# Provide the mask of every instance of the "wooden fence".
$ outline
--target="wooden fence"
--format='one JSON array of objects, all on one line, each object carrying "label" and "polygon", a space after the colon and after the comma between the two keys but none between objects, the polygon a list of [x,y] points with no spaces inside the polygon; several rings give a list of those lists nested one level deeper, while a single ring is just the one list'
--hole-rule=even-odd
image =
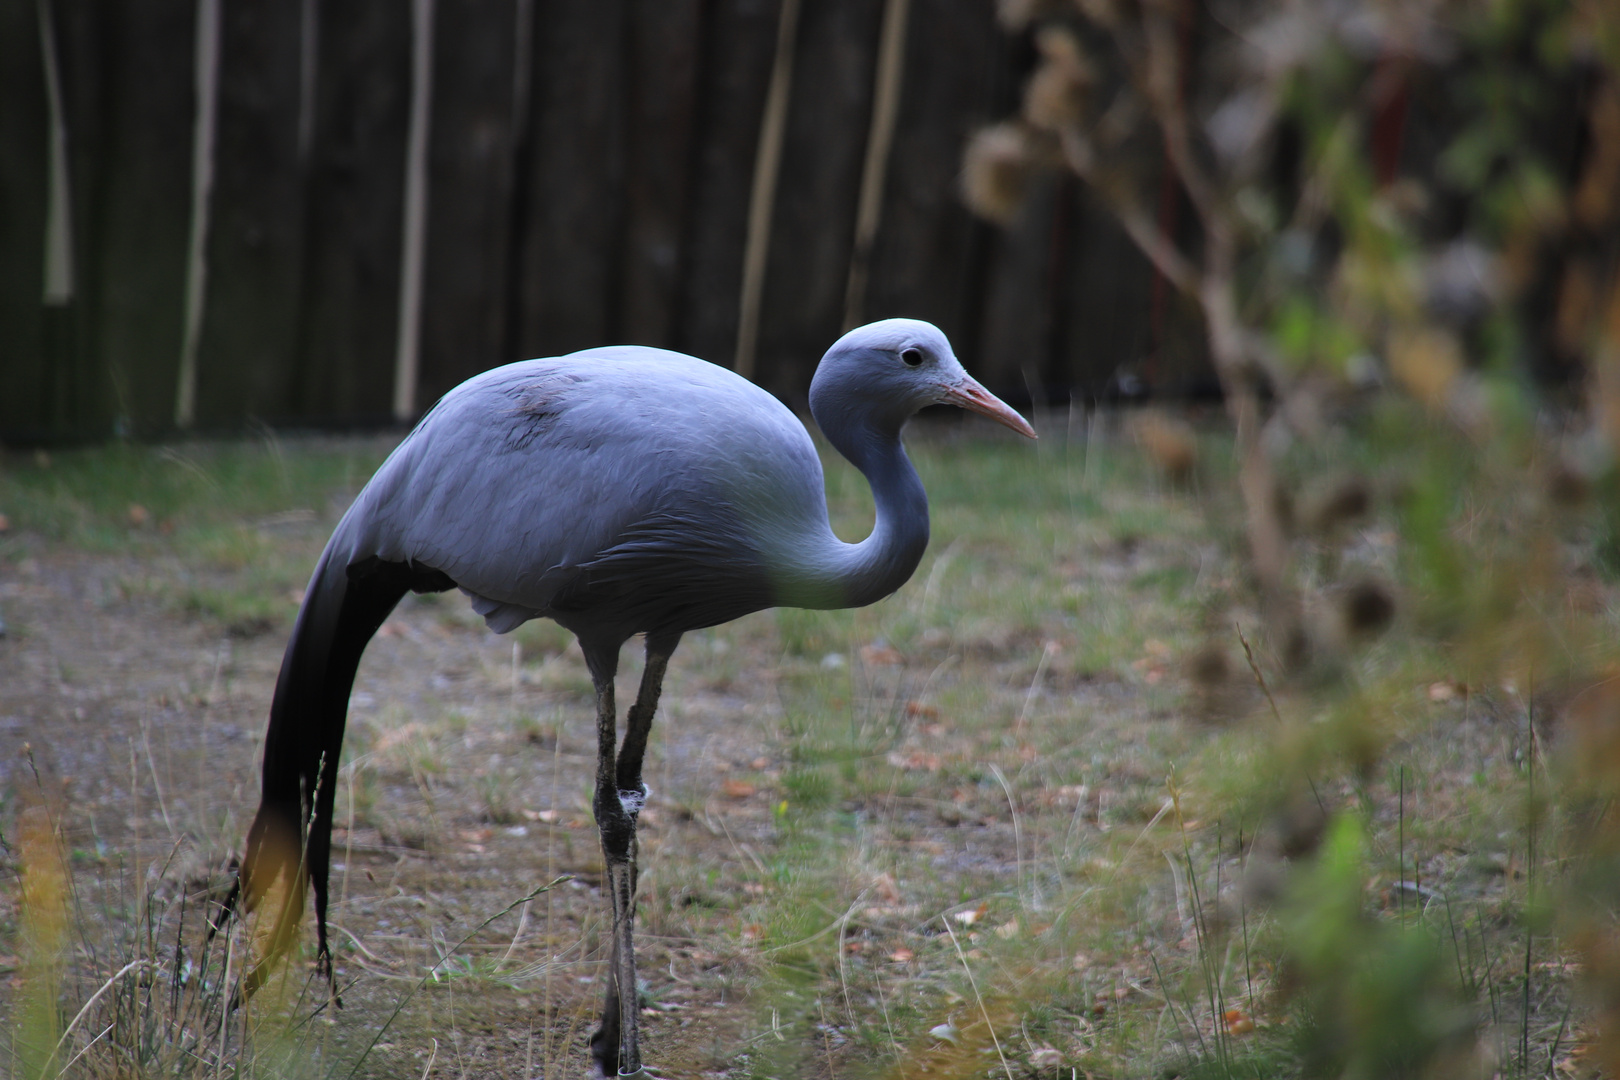
[{"label": "wooden fence", "polygon": [[615,341],[662,345],[731,364],[796,404],[821,353],[848,324],[900,313],[938,322],[984,381],[1016,398],[1099,389],[1120,369],[1175,353],[1169,377],[1201,364],[1197,345],[1158,340],[1165,292],[1106,215],[1073,183],[1053,180],[1007,231],[973,220],[957,196],[961,150],[971,130],[1012,111],[1031,47],[1000,32],[988,0],[0,0],[0,439],[17,442],[240,429],[245,424],[337,426],[408,420],[459,380],[497,363]]}]

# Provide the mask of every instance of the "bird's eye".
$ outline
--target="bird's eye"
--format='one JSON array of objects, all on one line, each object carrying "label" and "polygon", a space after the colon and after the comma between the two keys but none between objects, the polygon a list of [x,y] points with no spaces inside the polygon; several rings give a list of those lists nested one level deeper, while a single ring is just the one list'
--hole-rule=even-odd
[{"label": "bird's eye", "polygon": [[921,350],[913,347],[902,350],[900,354],[901,361],[909,367],[918,367],[924,362],[924,355]]}]

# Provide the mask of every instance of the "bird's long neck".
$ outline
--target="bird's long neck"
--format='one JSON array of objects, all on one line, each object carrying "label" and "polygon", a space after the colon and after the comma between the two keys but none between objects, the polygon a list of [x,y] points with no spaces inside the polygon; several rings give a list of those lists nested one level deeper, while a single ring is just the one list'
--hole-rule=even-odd
[{"label": "bird's long neck", "polygon": [[848,544],[835,540],[826,571],[831,578],[826,601],[803,605],[819,607],[864,606],[891,594],[909,579],[920,561],[930,536],[926,492],[900,441],[898,427],[886,424],[822,423],[823,432],[832,444],[864,474],[872,489],[877,516],[872,533],[860,543]]}]

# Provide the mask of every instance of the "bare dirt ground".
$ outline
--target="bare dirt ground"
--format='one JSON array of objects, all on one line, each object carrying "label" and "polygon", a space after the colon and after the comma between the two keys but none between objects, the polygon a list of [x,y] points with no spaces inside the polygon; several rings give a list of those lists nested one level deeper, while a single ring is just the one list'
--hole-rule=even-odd
[{"label": "bare dirt ground", "polygon": [[[1399,617],[1387,636],[1348,648],[1310,678],[1259,689],[1233,629],[1249,626],[1232,508],[1196,486],[1167,484],[1127,451],[1098,440],[1013,450],[922,432],[912,447],[933,499],[934,541],[912,582],[880,605],[847,613],[766,612],[685,638],[672,664],[648,759],[637,932],[645,1055],[663,1077],[924,1075],[1183,1074],[1194,1065],[1245,1052],[1263,1075],[1296,1068],[1289,1032],[1299,1021],[1273,962],[1284,923],[1248,904],[1285,886],[1330,817],[1366,829],[1365,926],[1426,925],[1456,964],[1458,985],[1436,999],[1469,1003],[1479,1059],[1564,1060],[1582,1020],[1570,997],[1574,966],[1549,933],[1524,934],[1521,915],[1557,837],[1526,834],[1530,698],[1511,677],[1464,680]],[[111,975],[146,957],[70,1034],[85,1076],[584,1077],[604,964],[601,862],[590,806],[595,754],[590,683],[576,645],[548,622],[493,636],[458,595],[407,598],[369,646],[352,696],[334,839],[332,927],[341,1010],[312,975],[312,932],[280,981],[227,1020],[217,1008],[247,935],[205,949],[200,911],[223,894],[257,799],[257,769],[270,696],[305,573],[381,447],[340,444],[86,459],[71,484],[40,473],[12,493],[25,507],[0,553],[0,832],[0,1016],[16,1047],[29,1015],[72,1018]],[[51,990],[27,904],[28,825],[45,810],[73,885],[63,984]],[[828,496],[841,535],[861,536],[871,521],[861,478],[830,460]],[[1354,534],[1341,556],[1378,569],[1394,535],[1374,521]],[[197,508],[258,467],[272,495]],[[184,996],[213,988],[217,1033],[200,1040]],[[118,484],[125,467],[169,506],[138,514]],[[621,706],[640,675],[635,642],[620,664]],[[193,1057],[183,1071],[155,1065],[178,1047]],[[1258,638],[1256,668],[1277,670]]]},{"label": "bare dirt ground", "polygon": [[[1161,742],[1179,745],[1198,728],[1171,718],[1161,681],[1170,649],[1154,641],[1127,675],[1088,667],[1069,619],[1038,615],[985,624],[919,626],[899,650],[881,636],[894,620],[880,611],[841,616],[825,643],[766,612],[686,639],[672,666],[647,768],[653,798],[642,818],[639,959],[645,981],[644,1050],[664,1075],[728,1075],[760,1036],[773,942],[802,922],[838,965],[869,964],[903,984],[912,954],[945,933],[921,929],[947,905],[1016,890],[1044,833],[1078,856],[1088,831],[1149,818],[1162,799]],[[369,647],[354,690],[334,845],[333,930],[344,1009],[326,1010],[301,1042],[316,1060],[345,1061],[388,1024],[362,1075],[473,1076],[583,1076],[585,1042],[601,1000],[602,868],[589,806],[594,754],[589,681],[576,646],[548,623],[497,638],[453,595],[407,599]],[[187,610],[172,599],[182,588],[232,588],[232,571],[174,554],[157,559],[41,549],[0,578],[0,609],[11,630],[0,644],[0,787],[53,805],[74,870],[81,929],[139,919],[143,897],[181,882],[219,894],[254,808],[264,723],[296,595],[285,597],[286,618],[236,623]],[[817,797],[799,745],[815,701],[846,713],[856,754],[839,762],[852,854],[831,871],[851,878],[831,890],[857,906],[793,911],[795,852],[785,815]],[[1074,581],[1121,581],[1207,556],[1156,543],[1067,536],[1057,564]],[[286,513],[245,525],[301,565],[310,566],[342,503],[320,512]],[[946,532],[898,605],[932,601],[941,587],[934,560],[974,554]],[[824,1020],[803,1036],[827,1065],[861,1051],[816,998]],[[539,884],[567,880],[458,947],[463,937]],[[633,642],[620,670],[621,702],[640,670]],[[0,915],[16,926],[18,894],[0,890]],[[306,964],[294,964],[294,983],[313,1001]]]},{"label": "bare dirt ground", "polygon": [[[574,1029],[575,1050],[596,1006],[601,863],[588,806],[594,765],[587,675],[574,648],[549,656],[543,668],[513,662],[513,646],[446,604],[406,601],[369,649],[354,695],[350,742],[372,746],[353,792],[340,792],[340,818],[333,876],[336,937],[365,947],[340,950],[340,982],[375,970],[373,1004],[366,979],[347,993],[350,1009],[382,1008],[430,940],[452,940],[536,885],[565,874],[573,879],[545,897],[546,911],[531,911],[511,955],[519,964],[550,958],[549,941],[563,946],[551,980],[552,1011]],[[4,589],[4,613],[13,630],[0,648],[0,778],[8,789],[33,786],[32,768],[63,802],[66,840],[84,867],[113,852],[151,865],[176,847],[195,872],[222,873],[257,803],[257,759],[285,634],[232,636],[210,621],[178,616],[156,600],[121,599],[118,582],[154,572],[116,558],[67,554],[28,561]],[[724,867],[768,820],[769,779],[735,783],[728,797],[715,781],[727,772],[769,777],[769,665],[742,689],[705,684],[699,664],[684,663],[671,676],[651,779],[656,796],[643,821],[644,892],[662,886],[661,849],[670,844],[712,851]],[[697,953],[652,927],[642,933],[643,967],[671,983],[660,1000],[672,1006],[648,1016],[650,1049],[726,1006],[726,977],[718,956]],[[461,1055],[506,1076],[514,1058],[541,1057],[528,1043],[539,1022],[536,993],[510,991],[500,1011],[481,993],[479,1023],[459,1030]],[[718,883],[698,902],[713,906],[739,882]],[[288,540],[317,548],[316,530]]]}]

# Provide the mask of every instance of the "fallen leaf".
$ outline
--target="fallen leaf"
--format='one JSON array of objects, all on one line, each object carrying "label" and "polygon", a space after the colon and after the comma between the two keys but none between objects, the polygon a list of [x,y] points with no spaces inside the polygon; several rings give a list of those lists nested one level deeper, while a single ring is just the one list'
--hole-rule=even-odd
[{"label": "fallen leaf", "polygon": [[0,512],[0,532],[5,532],[10,530],[10,522],[8,516]]},{"label": "fallen leaf", "polygon": [[1430,684],[1427,690],[1428,697],[1431,702],[1442,703],[1454,700],[1458,695],[1458,686],[1450,680],[1442,680]]},{"label": "fallen leaf", "polygon": [[973,925],[982,919],[988,911],[989,906],[987,901],[975,908],[957,912],[952,916],[956,921],[965,926]]},{"label": "fallen leaf", "polygon": [[896,963],[905,963],[909,962],[915,958],[915,953],[911,949],[901,946],[893,950],[888,956],[889,960]]},{"label": "fallen leaf", "polygon": [[1254,1021],[1242,1009],[1234,1008],[1226,1011],[1223,1016],[1226,1028],[1229,1034],[1236,1035],[1248,1034],[1253,1032],[1256,1026]]},{"label": "fallen leaf", "polygon": [[943,765],[940,755],[917,750],[902,754],[898,751],[888,754],[886,760],[894,767],[910,771],[919,771],[938,772]]},{"label": "fallen leaf", "polygon": [[1061,1066],[1063,1059],[1062,1053],[1054,1048],[1044,1046],[1034,1049],[1030,1056],[1030,1065],[1037,1069],[1057,1068]]},{"label": "fallen leaf", "polygon": [[760,924],[755,923],[744,926],[741,931],[741,936],[744,941],[752,942],[757,941],[763,938],[765,933],[764,927]]},{"label": "fallen leaf", "polygon": [[861,659],[867,664],[875,666],[898,666],[904,663],[904,659],[901,653],[893,647],[881,642],[876,642],[860,648]]},{"label": "fallen leaf", "polygon": [[[935,720],[939,715],[939,711],[936,706],[922,703],[914,700],[906,702],[905,709],[905,715],[912,717],[922,717]],[[0,516],[1,521],[4,516]]]},{"label": "fallen leaf", "polygon": [[1019,919],[1015,918],[1007,922],[996,927],[995,932],[997,936],[1005,940],[1009,940],[1017,936],[1020,931]]},{"label": "fallen leaf", "polygon": [[556,810],[536,811],[524,808],[521,813],[527,820],[551,824],[556,823],[559,816]]},{"label": "fallen leaf", "polygon": [[734,779],[727,779],[721,783],[722,792],[728,797],[741,800],[753,796],[757,791],[757,787],[750,782]]},{"label": "fallen leaf", "polygon": [[897,883],[892,874],[885,872],[874,878],[871,886],[878,898],[884,903],[893,905],[901,902],[902,896]]},{"label": "fallen leaf", "polygon": [[929,1035],[938,1040],[955,1044],[959,1041],[959,1032],[953,1023],[947,1021],[929,1029]]},{"label": "fallen leaf", "polygon": [[135,527],[143,527],[150,521],[150,512],[143,506],[139,504],[131,504],[128,510],[128,519],[130,524]]}]

